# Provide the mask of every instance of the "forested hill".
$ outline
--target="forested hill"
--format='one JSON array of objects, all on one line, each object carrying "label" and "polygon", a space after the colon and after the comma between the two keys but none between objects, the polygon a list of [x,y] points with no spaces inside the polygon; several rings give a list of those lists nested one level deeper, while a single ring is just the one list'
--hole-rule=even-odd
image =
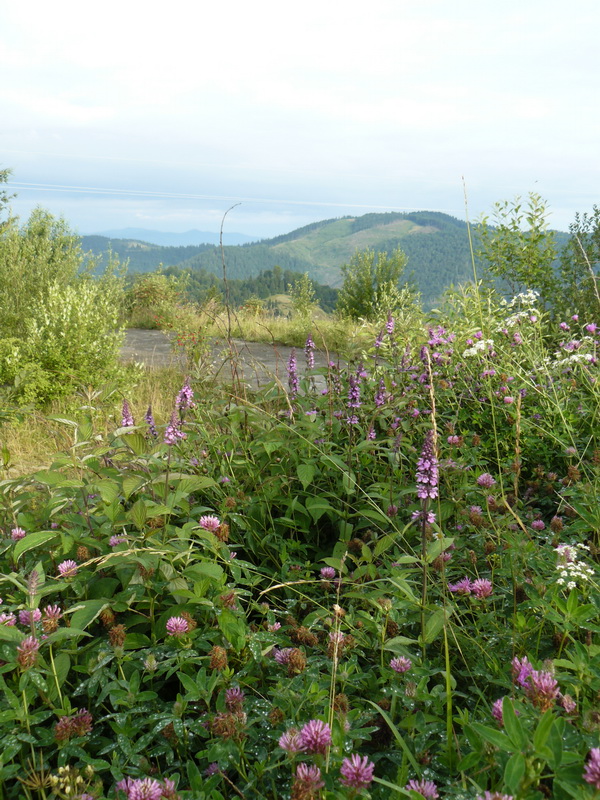
[{"label": "forested hill", "polygon": [[[439,212],[422,211],[407,213],[383,213],[326,220],[314,223],[281,236],[258,242],[224,248],[228,276],[233,279],[247,279],[278,266],[283,269],[302,273],[307,272],[314,281],[336,287],[342,283],[341,265],[348,262],[356,251],[370,248],[376,251],[391,251],[400,246],[408,257],[407,274],[421,291],[426,305],[434,303],[449,285],[463,283],[474,279],[466,222]],[[129,259],[129,272],[155,270],[161,263],[164,267],[177,266],[183,269],[202,270],[220,276],[222,272],[221,249],[212,245],[180,247],[166,247],[130,240],[106,239],[102,237],[82,237],[83,248],[98,253],[104,253],[109,245],[121,260]],[[477,246],[475,227],[473,233],[475,250]]]},{"label": "forested hill", "polygon": [[[321,221],[272,239],[239,247],[226,247],[225,252],[228,274],[237,278],[279,265],[284,269],[307,273],[316,281],[336,287],[342,283],[341,265],[348,262],[356,251],[367,248],[389,252],[399,247],[408,255],[407,273],[421,290],[425,303],[432,303],[448,285],[472,280],[473,274],[466,223],[440,212],[414,212],[374,214]],[[221,268],[221,253],[216,249],[208,249],[179,265],[183,267],[201,268],[217,274]]]}]

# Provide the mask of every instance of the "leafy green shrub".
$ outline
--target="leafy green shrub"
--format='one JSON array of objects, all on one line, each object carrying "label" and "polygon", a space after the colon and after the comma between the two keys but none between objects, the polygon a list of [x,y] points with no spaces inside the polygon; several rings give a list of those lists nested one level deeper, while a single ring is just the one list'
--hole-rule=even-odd
[{"label": "leafy green shrub", "polygon": [[94,266],[93,262],[86,263],[76,236],[69,231],[66,224],[38,208],[21,229],[13,219],[0,236],[0,331],[4,358],[0,362],[1,381],[14,384],[14,397],[23,402],[43,403],[67,392],[78,384],[98,382],[116,374],[119,350],[122,339],[121,324],[122,280],[116,273],[116,264],[112,263],[102,277],[93,279],[88,273]]}]

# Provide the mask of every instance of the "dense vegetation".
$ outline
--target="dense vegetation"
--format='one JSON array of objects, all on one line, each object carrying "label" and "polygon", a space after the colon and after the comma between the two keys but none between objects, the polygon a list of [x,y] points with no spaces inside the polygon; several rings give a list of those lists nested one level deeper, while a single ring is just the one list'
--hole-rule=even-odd
[{"label": "dense vegetation", "polygon": [[[217,383],[202,350],[204,330],[181,300],[179,277],[153,274],[136,284],[130,302],[154,304],[194,335],[185,372],[166,407],[157,372],[153,407],[141,403],[141,374],[120,374],[113,351],[106,350],[107,373],[92,377],[110,384],[65,403],[52,422],[63,429],[62,446],[43,467],[22,475],[12,470],[8,423],[2,429],[3,476],[0,482],[0,737],[0,797],[4,800],[225,800],[341,800],[353,798],[428,800],[592,800],[600,790],[600,643],[599,390],[600,304],[597,288],[597,214],[580,218],[573,230],[583,258],[547,275],[553,240],[544,228],[544,208],[534,209],[528,228],[511,226],[512,216],[481,232],[493,278],[517,285],[525,275],[536,288],[506,298],[480,283],[446,294],[440,309],[425,320],[414,295],[394,294],[385,279],[404,264],[366,256],[347,262],[349,278],[374,273],[395,305],[361,326],[362,337],[345,362],[330,354],[325,367],[314,367],[318,325],[311,319],[312,287],[308,278],[297,282],[291,328],[311,331],[288,361],[286,381],[266,380],[258,390],[245,385],[231,349],[231,385]],[[22,290],[7,252],[18,256],[24,282],[34,265],[53,264],[56,284],[42,268],[34,319],[47,322],[38,345],[71,341],[64,297],[76,308],[94,282],[81,273],[82,257],[66,231],[40,212],[23,227],[11,222],[2,235],[1,276],[18,303]],[[15,313],[11,337],[22,348],[30,330]],[[66,380],[77,361],[56,361],[56,382]],[[37,417],[5,401],[4,416],[21,415],[29,426]],[[562,287],[551,305],[540,298],[551,286]],[[93,320],[98,337],[106,330],[105,311]]]}]

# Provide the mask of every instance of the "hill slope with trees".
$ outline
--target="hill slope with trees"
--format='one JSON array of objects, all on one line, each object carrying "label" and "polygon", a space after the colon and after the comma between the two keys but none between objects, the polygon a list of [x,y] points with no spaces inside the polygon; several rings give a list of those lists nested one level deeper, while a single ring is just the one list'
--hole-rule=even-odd
[{"label": "hill slope with trees", "polygon": [[[390,255],[400,247],[408,258],[406,274],[422,294],[425,305],[434,304],[448,286],[473,280],[473,270],[467,226],[465,222],[441,212],[420,211],[408,213],[377,213],[320,221],[283,235],[256,243],[223,247],[228,274],[231,279],[246,280],[278,267],[285,271],[307,273],[314,282],[336,287],[342,284],[342,265],[348,262],[358,250],[370,249]],[[160,266],[175,267],[192,273],[201,272],[220,276],[222,272],[222,256],[220,248],[210,245],[179,247],[165,247],[132,240],[107,239],[103,237],[82,237],[82,247],[99,255],[110,249],[123,261],[129,259],[129,272],[152,271]],[[477,230],[475,225],[472,230],[475,252],[478,247]],[[558,233],[557,244],[562,244],[567,235]]]}]

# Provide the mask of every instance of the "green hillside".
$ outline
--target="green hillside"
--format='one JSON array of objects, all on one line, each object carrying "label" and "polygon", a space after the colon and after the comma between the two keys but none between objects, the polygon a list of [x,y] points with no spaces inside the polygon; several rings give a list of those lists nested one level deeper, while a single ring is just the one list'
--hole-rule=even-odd
[{"label": "green hillside", "polygon": [[175,265],[191,258],[196,255],[214,247],[208,244],[184,246],[163,246],[137,240],[127,239],[113,239],[105,236],[95,235],[81,236],[82,250],[101,257],[101,267],[105,265],[108,250],[112,252],[123,263],[128,262],[128,268],[130,272],[142,272],[153,271],[161,265]]},{"label": "green hillside", "polygon": [[[409,256],[407,271],[421,291],[426,304],[434,302],[448,285],[471,280],[473,276],[466,223],[447,215],[436,212],[369,214],[363,216],[328,220],[312,224],[282,236],[255,244],[224,248],[229,275],[237,278],[279,265],[283,268],[307,273],[316,281],[336,287],[341,285],[341,265],[347,262],[357,249],[371,249],[390,252],[400,246]],[[214,248],[196,255],[180,266],[203,269],[218,274],[221,269],[221,254]]]},{"label": "green hillside", "polygon": [[[448,286],[473,280],[473,270],[466,222],[439,212],[420,211],[408,213],[383,213],[333,219],[313,223],[284,235],[254,243],[224,247],[228,278],[246,280],[273,268],[308,274],[316,282],[338,288],[342,283],[341,265],[349,261],[355,252],[366,248],[389,253],[400,246],[409,258],[406,274],[420,290],[426,306],[434,304]],[[131,240],[112,240],[101,237],[82,237],[83,248],[101,254],[110,246],[119,259],[129,259],[129,272],[152,271],[161,264],[165,267],[177,267],[181,270],[202,271],[221,277],[222,261],[220,248],[210,245],[179,247],[164,247]],[[563,244],[568,235],[558,233],[557,245]],[[477,231],[475,226],[472,230],[474,246],[477,251]]]}]

